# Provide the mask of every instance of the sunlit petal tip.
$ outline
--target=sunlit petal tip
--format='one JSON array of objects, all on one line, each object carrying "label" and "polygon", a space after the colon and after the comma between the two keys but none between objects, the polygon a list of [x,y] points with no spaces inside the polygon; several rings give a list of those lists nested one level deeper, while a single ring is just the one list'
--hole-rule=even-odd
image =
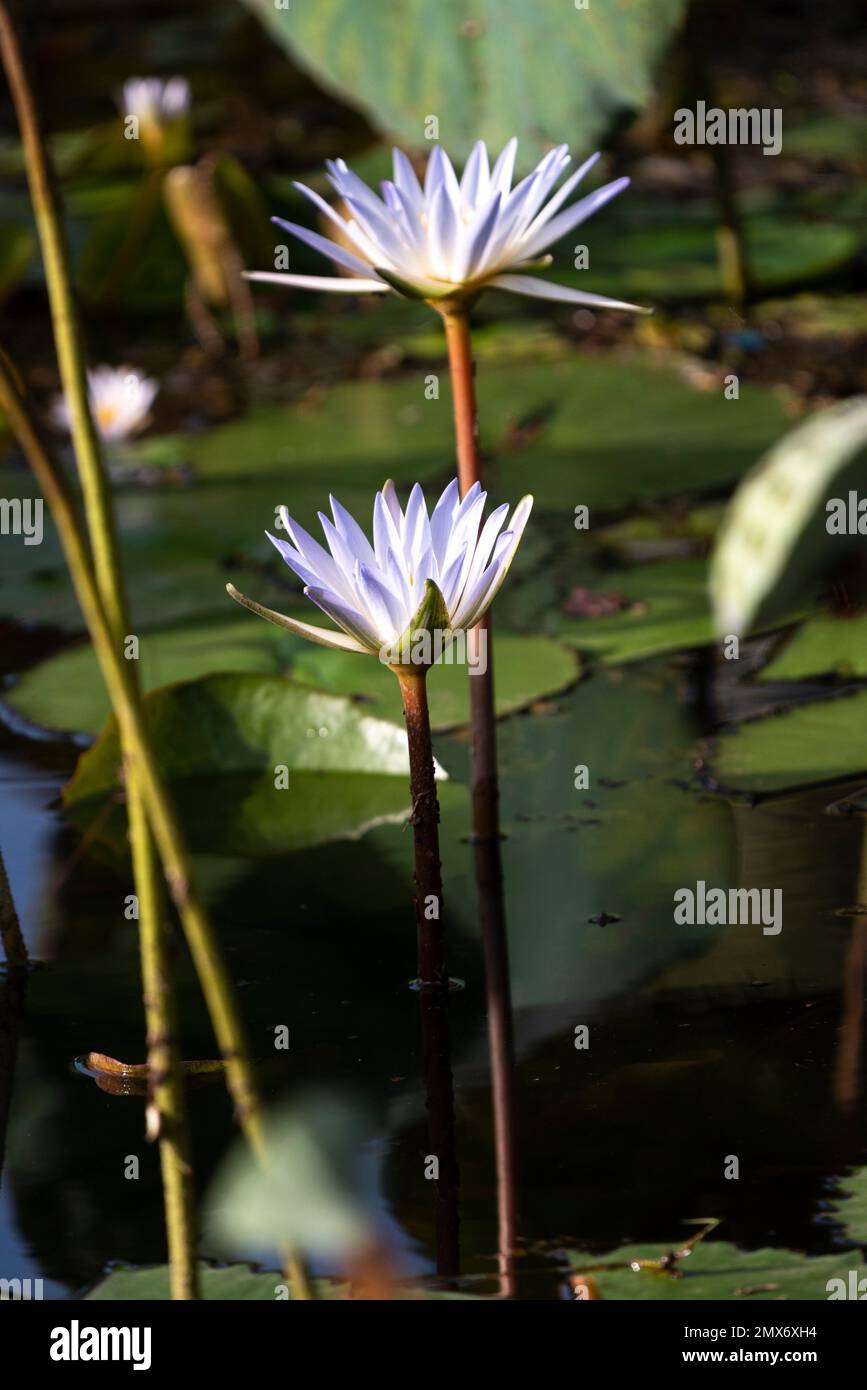
[{"label": "sunlit petal tip", "polygon": [[226,592],[243,607],[270,622],[317,644],[345,652],[367,653],[369,648],[343,632],[336,632],[297,620],[259,604],[242,593],[230,583],[226,585]]}]

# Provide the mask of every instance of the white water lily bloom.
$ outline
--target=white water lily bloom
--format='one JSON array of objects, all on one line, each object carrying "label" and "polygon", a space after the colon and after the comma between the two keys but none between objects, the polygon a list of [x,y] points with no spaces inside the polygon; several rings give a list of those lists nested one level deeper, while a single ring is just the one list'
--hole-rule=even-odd
[{"label": "white water lily bloom", "polygon": [[397,292],[434,301],[470,298],[488,286],[528,296],[590,306],[643,311],[633,305],[556,284],[520,272],[542,268],[551,261],[542,253],[578,226],[629,184],[629,178],[618,178],[566,207],[566,201],[599,157],[595,154],[559,184],[571,160],[565,144],[549,151],[530,175],[513,186],[517,140],[510,140],[491,168],[485,143],[475,144],[460,180],[442,147],[433,148],[422,184],[405,154],[393,150],[393,179],[382,183],[382,199],[340,160],[327,163],[329,181],[350,215],[345,219],[316,192],[302,184],[294,184],[337,230],[341,243],[279,217],[272,220],[349,272],[349,277],[323,277],[273,272],[250,272],[247,278],[304,288],[349,293]]},{"label": "white water lily bloom", "polygon": [[231,595],[253,611],[322,645],[383,656],[384,649],[396,650],[414,628],[454,632],[467,631],[484,615],[506,576],[532,508],[532,496],[522,498],[507,523],[508,504],[497,507],[483,523],[486,494],[477,482],[461,500],[457,480],[450,482],[429,516],[421,485],[413,485],[405,512],[400,506],[394,484],[390,480],[374,498],[372,543],[357,522],[335,498],[330,498],[333,519],[319,514],[328,547],[327,551],[281,508],[280,517],[289,541],[266,533],[285,561],[304,582],[304,593],[338,625],[338,632],[301,623],[254,603],[228,586]]},{"label": "white water lily bloom", "polygon": [[125,82],[118,102],[123,116],[136,115],[142,124],[165,125],[186,116],[191,104],[190,86],[186,79],[178,76],[165,80],[157,78],[132,78]]},{"label": "white water lily bloom", "polygon": [[[101,366],[88,372],[88,386],[91,409],[98,432],[106,443],[120,443],[143,427],[159,387],[157,382],[127,367]],[[68,431],[70,427],[70,413],[65,395],[55,400],[52,410],[52,417],[55,423]]]}]

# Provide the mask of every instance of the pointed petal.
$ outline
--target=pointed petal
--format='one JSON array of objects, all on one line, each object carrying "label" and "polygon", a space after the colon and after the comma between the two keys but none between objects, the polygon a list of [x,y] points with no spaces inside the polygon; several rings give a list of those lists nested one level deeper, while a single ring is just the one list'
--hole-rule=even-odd
[{"label": "pointed petal", "polygon": [[394,182],[397,187],[405,196],[413,206],[420,207],[423,200],[422,189],[411,163],[407,156],[399,149],[393,148],[393,166]]},{"label": "pointed petal", "polygon": [[591,216],[629,185],[630,179],[624,176],[589,194],[546,223],[528,239],[522,250],[522,255],[526,258],[530,258],[552,245]]},{"label": "pointed petal", "polygon": [[382,493],[377,493],[374,502],[373,528],[375,559],[378,567],[382,572],[386,572],[388,551],[393,550],[398,557],[403,554],[401,537],[402,515],[398,504],[397,519],[386,494],[387,483]]},{"label": "pointed petal", "polygon": [[332,556],[291,517],[285,507],[280,507],[279,514],[283,527],[304,562],[317,577],[317,583],[342,595],[348,603],[353,601],[352,580],[344,575]]},{"label": "pointed petal", "polygon": [[466,591],[454,619],[454,626],[471,627],[485,614],[504,581],[515,555],[532,509],[533,499],[529,494],[521,500],[515,509],[509,530],[500,535],[495,546],[493,558],[487,568],[476,581],[473,592]]},{"label": "pointed petal", "polygon": [[601,153],[597,152],[592,155],[575,171],[568,178],[543,208],[528,230],[531,235],[537,231],[552,218],[573,191],[598,161]]},{"label": "pointed petal", "polygon": [[400,633],[405,616],[404,607],[397,596],[379,574],[366,565],[359,563],[356,572],[356,589],[378,634],[383,641],[389,641]]},{"label": "pointed petal", "polygon": [[322,291],[349,294],[354,294],[390,292],[391,288],[385,281],[357,278],[323,277],[289,274],[277,272],[244,272],[244,278],[253,281],[282,284],[288,287],[307,289],[313,291]]},{"label": "pointed petal", "polygon": [[460,189],[454,169],[447,155],[440,145],[436,145],[431,153],[426,170],[424,192],[429,204],[438,189],[442,189],[453,207],[458,208],[460,201]]},{"label": "pointed petal", "polygon": [[512,137],[502,151],[495,164],[491,176],[491,186],[506,195],[510,188],[513,175],[518,142],[516,137]]},{"label": "pointed petal", "polygon": [[364,277],[369,276],[370,266],[335,242],[313,231],[288,221],[275,217],[271,221],[289,232],[315,250],[351,271]]},{"label": "pointed petal", "polygon": [[479,140],[473,147],[462,176],[460,185],[461,203],[472,210],[487,196],[490,180],[490,173],[487,149],[484,141]]},{"label": "pointed petal", "polygon": [[334,632],[292,619],[287,616],[258,604],[241,593],[232,584],[226,584],[227,591],[234,600],[254,613],[283,628],[318,644],[338,650],[355,652],[366,654],[370,649],[342,632]]},{"label": "pointed petal", "polygon": [[330,590],[310,586],[304,589],[305,595],[343,629],[349,639],[366,652],[377,653],[381,644],[377,631],[366,615],[362,614],[354,606],[346,604]]},{"label": "pointed petal", "polygon": [[333,495],[329,494],[329,499],[336,528],[353,550],[357,558],[372,564],[376,563],[375,553],[367,537],[359,524],[347,510]]},{"label": "pointed petal", "polygon": [[455,514],[459,504],[459,485],[457,479],[452,479],[436,503],[430,520],[431,544],[438,566],[442,572],[450,532]]},{"label": "pointed petal", "polygon": [[321,583],[321,578],[316,570],[310,566],[290,543],[266,531],[266,536],[276,548],[285,562],[302,581],[306,585],[312,583]]},{"label": "pointed petal", "polygon": [[600,308],[610,308],[626,310],[645,314],[653,312],[651,309],[573,289],[529,276],[506,274],[501,274],[488,281],[489,286],[498,288],[530,297]]},{"label": "pointed petal", "polygon": [[346,229],[346,222],[329,203],[314,190],[302,183],[293,181],[293,187],[300,192],[319,209],[319,211],[341,231],[345,233]]}]

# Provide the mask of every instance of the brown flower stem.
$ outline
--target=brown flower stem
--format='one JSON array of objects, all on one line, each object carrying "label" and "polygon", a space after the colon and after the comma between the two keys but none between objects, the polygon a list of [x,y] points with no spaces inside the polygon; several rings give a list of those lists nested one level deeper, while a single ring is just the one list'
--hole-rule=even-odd
[{"label": "brown flower stem", "polygon": [[442,311],[452,384],[454,418],[460,491],[462,496],[477,482],[482,482],[478,418],[475,390],[475,371],[472,352],[469,312],[464,308],[450,308]]},{"label": "brown flower stem", "polygon": [[459,1171],[457,1158],[448,1009],[448,982],[445,967],[442,882],[439,843],[439,812],[426,685],[427,669],[423,667],[394,667],[401,688],[409,748],[415,864],[415,904],[417,931],[418,985],[424,1056],[424,1079],[431,1151],[439,1166],[434,1182],[436,1258],[437,1272],[445,1276],[459,1273]]},{"label": "brown flower stem", "polygon": [[[490,613],[473,630],[471,640],[487,640],[487,661],[485,670],[474,672],[470,679],[471,725],[471,772],[473,815],[473,833],[476,840],[499,838],[498,784],[497,771],[493,648]],[[476,482],[483,483],[469,316],[467,307],[461,306],[441,310],[446,336],[451,378],[460,493],[463,497]]]},{"label": "brown flower stem", "polygon": [[415,907],[417,931],[418,980],[421,988],[446,985],[441,864],[439,846],[439,812],[426,685],[427,669],[420,666],[396,668],[403,704],[409,749],[412,807],[411,820],[413,831],[415,859]]}]

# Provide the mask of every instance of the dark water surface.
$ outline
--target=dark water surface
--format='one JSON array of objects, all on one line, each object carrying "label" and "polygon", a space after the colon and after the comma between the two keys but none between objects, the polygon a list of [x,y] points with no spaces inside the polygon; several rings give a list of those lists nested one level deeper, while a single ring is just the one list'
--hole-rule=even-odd
[{"label": "dark water surface", "polygon": [[[593,673],[574,690],[500,724],[505,876],[516,1043],[520,1229],[531,1286],[556,1296],[557,1251],[570,1244],[601,1251],[633,1239],[671,1245],[691,1233],[687,1219],[720,1217],[719,1237],[752,1249],[769,1243],[817,1253],[833,1248],[836,1226],[823,1213],[839,1176],[864,1157],[866,1137],[860,1091],[863,919],[845,915],[863,885],[862,830],[856,820],[826,815],[827,791],[746,807],[706,791],[692,773],[701,730],[684,674],[663,663]],[[22,992],[0,976],[0,998],[17,1047],[0,1196],[0,1275],[44,1277],[46,1296],[74,1295],[98,1278],[110,1262],[163,1262],[164,1248],[157,1152],[143,1142],[142,1100],[108,1095],[74,1069],[75,1056],[95,1049],[132,1062],[144,1060],[136,928],[122,916],[130,876],[123,866],[90,856],[64,824],[56,800],[75,753],[4,735],[0,771],[0,844],[35,967]],[[413,1272],[433,1270],[431,1186],[424,1178],[427,1131],[417,997],[406,986],[414,971],[410,838],[401,825],[385,822],[357,840],[260,860],[201,855],[199,863],[269,1094],[283,1097],[315,1081],[357,1090],[373,1112],[382,1201]],[[443,842],[451,972],[466,984],[450,1001],[456,1095],[463,1270],[492,1289],[498,1231],[484,983],[466,799],[456,792],[443,805]],[[771,887],[783,890],[783,930],[767,937],[758,926],[681,926],[673,921],[673,893],[701,879],[711,886]],[[203,1191],[233,1135],[230,1106],[219,1082],[190,1091],[197,1170]],[[214,1046],[181,938],[176,945],[185,1056],[211,1057]],[[466,781],[468,752],[463,735],[439,738],[437,756],[456,781]],[[273,1028],[290,1027],[289,1053],[274,1053]],[[124,1179],[124,1160],[135,1153],[142,1161],[139,1181]],[[589,766],[590,790],[576,791],[574,768]],[[575,1050],[575,1027],[589,1025],[590,1049]],[[739,1181],[723,1177],[728,1155],[740,1159]]]}]

